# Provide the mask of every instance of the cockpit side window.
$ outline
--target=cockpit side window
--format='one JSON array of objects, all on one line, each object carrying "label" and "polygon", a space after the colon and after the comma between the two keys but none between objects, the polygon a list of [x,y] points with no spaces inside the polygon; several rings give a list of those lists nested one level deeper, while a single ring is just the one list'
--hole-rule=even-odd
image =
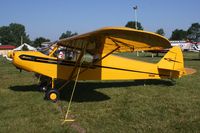
[{"label": "cockpit side window", "polygon": [[71,61],[75,61],[76,60],[76,56],[77,52],[70,48],[65,47],[61,46],[55,51],[54,56],[61,60]]},{"label": "cockpit side window", "polygon": [[85,45],[86,47],[84,54],[81,60],[84,64],[94,63],[95,62],[100,59],[100,57],[99,46],[97,46],[97,42],[94,40],[77,40],[73,42],[68,42],[68,44],[64,44],[67,46],[59,46],[58,48],[53,55],[60,60],[71,61],[76,62],[81,54],[81,50],[82,51],[84,47],[81,47]]}]

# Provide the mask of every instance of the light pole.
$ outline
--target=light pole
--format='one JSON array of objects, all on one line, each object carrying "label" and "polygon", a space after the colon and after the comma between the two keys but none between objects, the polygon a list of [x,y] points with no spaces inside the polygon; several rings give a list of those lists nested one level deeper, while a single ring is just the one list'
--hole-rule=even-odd
[{"label": "light pole", "polygon": [[134,11],[135,19],[135,28],[138,29],[137,24],[137,12],[138,6],[137,5],[133,7]]},{"label": "light pole", "polygon": [[[137,12],[138,6],[137,5],[133,7],[134,12],[135,24],[135,29],[138,30],[137,21]],[[137,50],[137,56],[139,56],[139,52]]]},{"label": "light pole", "polygon": [[2,37],[0,35],[0,45],[2,45],[1,40]]},{"label": "light pole", "polygon": [[21,46],[23,43],[23,36],[21,36]]}]

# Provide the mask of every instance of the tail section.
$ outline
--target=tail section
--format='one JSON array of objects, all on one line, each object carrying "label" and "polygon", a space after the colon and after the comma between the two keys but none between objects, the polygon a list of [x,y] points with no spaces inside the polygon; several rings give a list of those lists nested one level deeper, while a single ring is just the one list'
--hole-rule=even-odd
[{"label": "tail section", "polygon": [[184,64],[183,55],[180,47],[174,47],[170,49],[166,54],[160,61],[157,65],[158,65],[159,74],[160,73],[164,74],[162,75],[168,75],[169,77],[167,78],[177,78],[181,77],[187,73],[185,73]]}]

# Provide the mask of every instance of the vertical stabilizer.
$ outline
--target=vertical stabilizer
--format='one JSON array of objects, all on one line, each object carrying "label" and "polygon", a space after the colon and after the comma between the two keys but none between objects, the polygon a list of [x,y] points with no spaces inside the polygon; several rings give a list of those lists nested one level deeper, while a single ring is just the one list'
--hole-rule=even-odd
[{"label": "vertical stabilizer", "polygon": [[170,49],[166,55],[162,58],[158,64],[158,69],[161,70],[170,72],[170,78],[175,78],[183,76],[185,73],[184,64],[183,55],[180,47],[174,47]]}]

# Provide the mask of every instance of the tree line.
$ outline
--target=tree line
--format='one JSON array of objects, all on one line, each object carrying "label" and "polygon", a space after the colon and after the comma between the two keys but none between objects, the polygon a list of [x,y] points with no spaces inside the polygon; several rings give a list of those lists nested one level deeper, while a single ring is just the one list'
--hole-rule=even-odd
[{"label": "tree line", "polygon": [[[21,24],[16,23],[12,23],[7,26],[4,26],[0,27],[0,43],[3,45],[10,45],[19,46],[24,42],[29,44],[35,47],[40,47],[43,42],[50,42],[51,40],[47,38],[43,37],[37,37],[36,39],[32,40],[31,40],[29,36],[26,32],[25,26]],[[66,31],[60,35],[59,39],[61,39],[69,37],[76,35],[77,35],[77,32],[73,33],[70,31]]]},{"label": "tree line", "polygon": [[[194,42],[200,42],[200,24],[198,23],[192,23],[190,27],[186,30],[182,29],[177,29],[173,30],[170,38],[168,39],[171,40],[186,40]],[[124,26],[136,29],[136,22],[134,21],[130,21]],[[163,36],[165,36],[165,33],[163,28],[161,28],[156,31],[154,32]],[[139,21],[138,23],[137,21],[137,28],[138,30],[142,30],[144,29]]]},{"label": "tree line", "polygon": [[[41,46],[41,43],[46,42],[50,42],[51,40],[47,38],[43,37],[37,37],[36,39],[32,40],[31,40],[29,36],[26,32],[25,26],[21,24],[16,23],[12,23],[7,26],[4,26],[0,27],[0,43],[3,45],[12,45],[17,46],[21,45],[22,41],[32,45],[32,46],[37,47]],[[187,40],[195,42],[200,42],[200,24],[198,23],[192,23],[190,27],[186,30],[182,29],[176,29],[173,31],[172,32],[171,37],[168,39],[173,40]],[[61,34],[59,38],[60,39],[67,38],[78,34],[79,33],[74,33],[71,31],[67,30],[67,31]],[[130,21],[124,26],[127,27],[136,29],[136,22],[134,21]],[[165,33],[163,28],[161,28],[156,31],[155,32],[155,33],[165,36]],[[138,30],[142,30],[144,29],[141,23],[139,22],[137,22],[137,28]]]}]

